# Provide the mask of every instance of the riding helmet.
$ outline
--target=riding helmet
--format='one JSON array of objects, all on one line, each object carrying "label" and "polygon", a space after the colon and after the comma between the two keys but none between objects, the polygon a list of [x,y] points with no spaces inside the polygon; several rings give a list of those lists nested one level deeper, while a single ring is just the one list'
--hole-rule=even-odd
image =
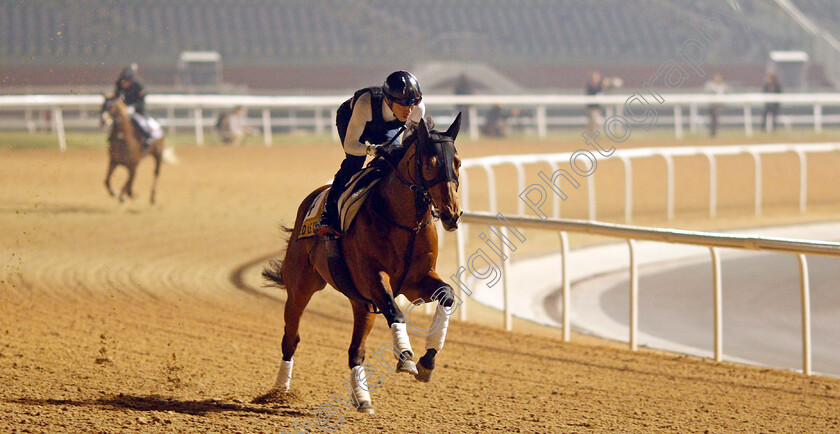
[{"label": "riding helmet", "polygon": [[135,81],[136,79],[136,74],[135,69],[129,67],[124,69],[121,73],[119,77],[119,80],[131,81]]},{"label": "riding helmet", "polygon": [[400,70],[392,73],[387,77],[383,86],[383,91],[388,97],[392,101],[404,106],[413,106],[418,104],[422,99],[422,94],[418,80],[414,75],[404,70]]}]

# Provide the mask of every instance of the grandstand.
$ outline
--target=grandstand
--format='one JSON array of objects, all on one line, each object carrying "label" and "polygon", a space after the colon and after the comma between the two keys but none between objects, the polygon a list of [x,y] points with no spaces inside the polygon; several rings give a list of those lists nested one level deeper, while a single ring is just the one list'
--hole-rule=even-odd
[{"label": "grandstand", "polygon": [[[487,64],[531,89],[578,89],[592,66],[625,75],[629,85],[640,86],[654,65],[675,58],[683,42],[697,35],[698,23],[706,23],[716,38],[707,62],[740,86],[759,86],[769,50],[808,49],[810,38],[773,2],[738,0],[745,19],[742,25],[730,17],[710,23],[711,15],[734,14],[726,1],[707,2],[655,0],[602,0],[596,3],[583,0],[411,0],[276,0],[185,0],[173,1],[75,0],[71,6],[60,0],[0,0],[0,87],[109,84],[118,69],[132,61],[141,64],[145,80],[160,86],[174,85],[175,65],[181,50],[214,50],[222,54],[227,82],[265,91],[326,92],[353,88],[397,66],[411,67],[430,62],[466,62]],[[804,11],[835,27],[840,21],[840,5],[827,0],[798,0]],[[815,67],[810,80],[818,87],[830,85]],[[32,74],[31,67],[39,67],[39,74]]]}]

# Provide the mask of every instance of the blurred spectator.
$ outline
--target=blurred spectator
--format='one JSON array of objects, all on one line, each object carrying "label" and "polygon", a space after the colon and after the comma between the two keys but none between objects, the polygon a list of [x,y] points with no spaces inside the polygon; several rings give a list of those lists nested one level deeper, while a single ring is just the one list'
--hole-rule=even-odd
[{"label": "blurred spectator", "polygon": [[[767,132],[771,132],[775,130],[777,124],[777,120],[780,108],[780,104],[777,102],[770,102],[765,105],[762,117],[762,124]],[[767,75],[763,88],[763,93],[774,93],[778,94],[782,93],[781,87],[778,81],[777,77],[773,72]],[[768,115],[773,118],[771,122],[768,118]]]},{"label": "blurred spectator", "polygon": [[[724,82],[721,74],[715,73],[711,81],[708,81],[705,85],[705,90],[710,93],[717,95],[722,95],[727,92],[728,88]],[[716,136],[719,124],[719,117],[723,106],[719,103],[711,103],[709,109],[709,119],[710,137],[714,137]]]},{"label": "blurred spectator", "polygon": [[[456,95],[468,95],[472,94],[472,89],[468,79],[465,73],[461,73],[456,80],[454,85],[453,92]],[[472,120],[469,115],[469,105],[457,105],[455,116],[459,112],[463,113],[462,119],[465,121],[461,127],[467,127]]]},{"label": "blurred spectator", "polygon": [[216,127],[221,137],[223,143],[235,146],[239,146],[246,135],[255,134],[254,130],[246,125],[245,109],[241,106],[236,106],[231,113],[222,113],[217,120]]},{"label": "blurred spectator", "polygon": [[506,110],[499,104],[495,104],[488,113],[481,131],[482,134],[491,137],[505,137],[507,134],[507,129],[508,125],[507,120],[512,116],[518,116],[519,112],[518,108],[511,110]]},{"label": "blurred spectator", "polygon": [[[612,86],[613,86],[613,80],[606,78],[602,78],[600,71],[593,71],[586,85],[585,90],[585,95],[593,96],[602,94],[603,90]],[[587,125],[587,131],[592,132],[597,131],[602,121],[602,106],[598,104],[589,104],[584,108],[586,109]]]}]

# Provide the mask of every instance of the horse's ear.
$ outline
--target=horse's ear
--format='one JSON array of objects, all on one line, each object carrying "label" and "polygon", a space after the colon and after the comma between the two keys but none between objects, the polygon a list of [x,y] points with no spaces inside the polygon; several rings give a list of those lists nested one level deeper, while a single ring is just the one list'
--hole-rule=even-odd
[{"label": "horse's ear", "polygon": [[421,119],[418,126],[418,137],[420,143],[427,143],[429,140],[429,132],[428,128],[424,119]]},{"label": "horse's ear", "polygon": [[445,135],[449,137],[454,141],[456,138],[460,129],[461,121],[461,117],[462,113],[460,111],[449,128],[446,132]]}]

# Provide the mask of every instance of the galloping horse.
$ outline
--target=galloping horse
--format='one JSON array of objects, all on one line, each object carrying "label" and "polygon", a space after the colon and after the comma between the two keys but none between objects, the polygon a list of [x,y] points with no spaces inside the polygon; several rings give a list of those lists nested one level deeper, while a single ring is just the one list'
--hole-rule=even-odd
[{"label": "galloping horse", "polygon": [[[353,333],[349,349],[351,400],[358,412],[373,412],[364,368],[365,342],[375,320],[374,307],[384,315],[391,330],[393,343],[379,347],[397,358],[396,371],[411,373],[420,381],[429,381],[434,367],[434,357],[443,346],[449,317],[455,307],[453,290],[434,272],[438,253],[436,225],[429,224],[434,214],[438,216],[447,232],[456,230],[461,213],[458,193],[460,160],[454,145],[461,119],[460,113],[446,132],[430,131],[423,120],[403,145],[372,162],[384,168],[386,175],[371,191],[352,224],[340,239],[340,250],[346,263],[354,289],[344,291],[330,272],[329,241],[319,237],[299,238],[303,221],[312,203],[327,186],[321,187],[309,195],[299,207],[294,228],[285,230],[291,233],[283,261],[274,260],[262,275],[288,292],[285,310],[285,331],[282,342],[283,359],[273,391],[287,391],[290,385],[293,357],[300,338],[298,332],[301,316],[313,294],[329,284],[343,292],[350,300],[354,317]],[[400,293],[413,301],[412,307],[421,303],[438,302],[432,329],[424,330],[427,351],[416,366],[406,328],[406,317],[393,298]],[[394,368],[375,353],[373,357],[389,368]]]},{"label": "galloping horse", "polygon": [[111,176],[118,165],[123,165],[128,169],[129,173],[127,180],[121,190],[119,197],[121,203],[124,199],[124,195],[133,198],[133,192],[132,188],[137,166],[145,155],[150,154],[155,158],[155,169],[150,201],[154,205],[157,180],[159,175],[164,152],[164,142],[162,137],[145,149],[142,143],[144,139],[133,123],[127,107],[122,100],[112,97],[107,97],[102,107],[101,114],[101,125],[112,124],[110,134],[108,138],[109,146],[109,162],[105,185],[110,195],[115,196],[110,183]]}]

